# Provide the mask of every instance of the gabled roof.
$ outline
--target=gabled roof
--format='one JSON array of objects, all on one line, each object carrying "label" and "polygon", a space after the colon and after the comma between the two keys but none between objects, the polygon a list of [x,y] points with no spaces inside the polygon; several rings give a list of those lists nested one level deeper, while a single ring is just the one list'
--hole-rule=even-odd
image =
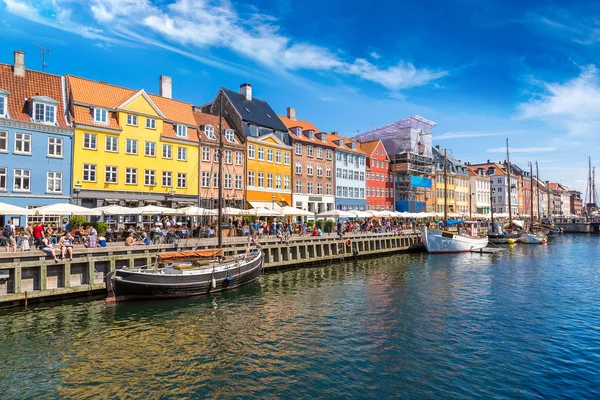
[{"label": "gabled roof", "polygon": [[63,86],[63,81],[61,76],[54,75],[26,69],[24,77],[14,75],[12,66],[5,64],[0,64],[0,88],[8,93],[8,112],[10,119],[25,122],[32,122],[29,112],[27,104],[28,99],[38,96],[46,97],[58,102],[56,116],[57,126],[64,128],[68,128],[69,126],[65,118],[65,108]]},{"label": "gabled roof", "polygon": [[[219,117],[214,115],[195,111],[193,113],[197,126],[200,127],[199,132],[201,141],[213,142],[217,143],[219,123]],[[215,139],[210,138],[204,134],[202,127],[206,125],[210,125],[214,127],[215,131]],[[231,126],[228,122],[226,118],[222,118],[222,130],[230,129],[235,131],[235,128]],[[231,143],[224,140],[224,143],[234,145],[238,145],[242,146],[243,141],[240,140],[240,136],[236,131],[236,137],[239,143]]]},{"label": "gabled roof", "polygon": [[144,90],[145,89],[142,89],[139,91],[123,103],[115,107],[115,108],[120,109],[122,109],[139,97],[142,96],[157,114],[162,117],[166,119],[166,117],[154,102]]},{"label": "gabled roof", "polygon": [[365,142],[361,142],[361,147],[368,157],[372,157],[374,153],[379,144],[381,144],[381,148],[384,150],[386,159],[389,160],[386,149],[381,140],[372,140],[374,141]]},{"label": "gabled roof", "polygon": [[[296,141],[300,141],[309,144],[313,144],[317,146],[321,146],[336,147],[336,144],[333,143],[331,139],[332,135],[322,132],[314,126],[311,122],[307,121],[297,120],[293,120],[283,116],[279,115],[280,120],[286,125],[289,130],[290,134],[289,135],[292,140]],[[292,129],[300,127],[304,131],[311,131],[311,130],[315,132],[315,138],[311,139],[305,135],[298,136]],[[325,141],[322,141],[318,136],[318,134],[325,134],[326,136]]]},{"label": "gabled roof", "polygon": [[282,146],[291,147],[279,138],[276,134],[272,133],[268,134],[256,137],[252,136],[246,138],[247,141],[258,142],[263,142],[269,139],[273,139],[278,145]]},{"label": "gabled roof", "polygon": [[287,132],[288,128],[283,123],[267,102],[254,98],[249,101],[241,94],[222,87],[223,91],[241,116],[243,121],[250,122],[257,125],[266,127],[283,132]]},{"label": "gabled roof", "polygon": [[308,121],[298,120],[293,120],[288,118],[284,116],[279,115],[279,117],[283,124],[289,129],[298,127],[302,128],[303,131],[308,130],[312,130],[316,133],[320,132],[312,123]]}]

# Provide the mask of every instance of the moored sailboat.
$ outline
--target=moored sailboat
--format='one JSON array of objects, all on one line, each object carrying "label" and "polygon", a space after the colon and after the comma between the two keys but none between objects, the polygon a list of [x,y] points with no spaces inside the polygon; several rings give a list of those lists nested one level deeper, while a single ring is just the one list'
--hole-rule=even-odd
[{"label": "moored sailboat", "polygon": [[[533,207],[533,202],[530,207],[531,209],[531,218],[529,227],[529,231],[522,235],[519,241],[525,244],[543,244],[547,242],[547,237],[542,233],[534,231],[534,226],[533,222],[534,218]],[[537,185],[537,197],[538,205],[537,203],[538,211],[539,216],[539,178],[536,177]],[[532,164],[533,163],[529,162],[530,170],[530,175],[533,179],[532,168]],[[537,161],[536,163],[536,171],[537,169]],[[533,180],[532,181],[532,188],[533,186]],[[539,171],[538,174],[539,177]]]}]

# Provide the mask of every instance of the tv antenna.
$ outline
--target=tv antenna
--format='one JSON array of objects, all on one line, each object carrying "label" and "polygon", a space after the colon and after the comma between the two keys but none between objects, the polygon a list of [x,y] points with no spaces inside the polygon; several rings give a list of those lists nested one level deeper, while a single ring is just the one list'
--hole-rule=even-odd
[{"label": "tv antenna", "polygon": [[42,61],[42,72],[45,72],[45,67],[46,69],[47,65],[45,62],[45,52],[50,53],[50,49],[47,48],[37,43],[32,41],[32,43],[40,48],[40,50],[39,54],[41,55]]}]

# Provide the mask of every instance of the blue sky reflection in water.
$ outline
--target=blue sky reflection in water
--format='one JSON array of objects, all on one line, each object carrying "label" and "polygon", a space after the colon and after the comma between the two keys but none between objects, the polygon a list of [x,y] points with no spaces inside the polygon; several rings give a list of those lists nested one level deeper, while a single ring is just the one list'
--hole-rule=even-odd
[{"label": "blue sky reflection in water", "polygon": [[517,246],[496,255],[403,255],[316,268],[268,274],[259,283],[225,295],[206,298],[122,304],[115,308],[106,307],[103,301],[84,301],[5,312],[0,315],[0,351],[4,356],[0,369],[0,390],[4,398],[151,398],[230,397],[291,398],[487,398],[598,398],[600,394],[600,312],[597,306],[600,302],[600,243],[597,236],[560,236],[546,246]]}]

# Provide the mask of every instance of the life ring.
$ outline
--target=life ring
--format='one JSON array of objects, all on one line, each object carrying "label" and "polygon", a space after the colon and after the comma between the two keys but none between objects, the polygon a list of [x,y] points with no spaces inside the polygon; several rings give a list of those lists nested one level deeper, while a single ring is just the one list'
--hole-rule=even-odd
[{"label": "life ring", "polygon": [[466,231],[469,236],[471,236],[472,232],[471,229],[467,229],[467,231]]},{"label": "life ring", "polygon": [[345,243],[347,247],[351,247],[352,245],[352,241],[349,239],[347,239],[346,243]]}]

